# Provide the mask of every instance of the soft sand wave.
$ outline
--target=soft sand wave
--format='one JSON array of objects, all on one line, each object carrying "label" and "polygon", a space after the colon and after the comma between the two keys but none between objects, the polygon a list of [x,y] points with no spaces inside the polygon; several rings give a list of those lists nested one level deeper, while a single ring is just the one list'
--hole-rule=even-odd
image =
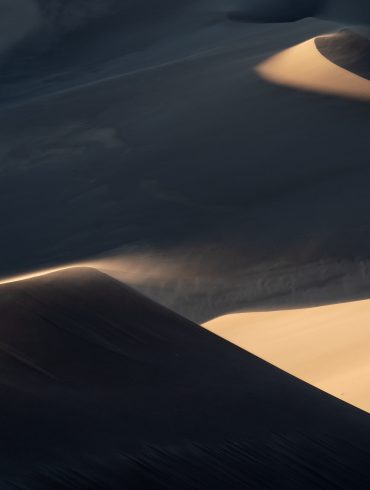
[{"label": "soft sand wave", "polygon": [[269,489],[273,480],[275,488],[366,488],[369,475],[366,464],[370,451],[369,435],[370,421],[366,414],[315,389],[217,337],[135,292],[119,282],[91,268],[75,268],[25,281],[0,286],[0,418],[7,421],[2,428],[0,451],[0,489],[48,490],[54,488],[85,490],[92,487],[105,489],[140,488],[155,490],[159,488],[236,490],[242,488]]},{"label": "soft sand wave", "polygon": [[350,403],[370,412],[370,301],[367,300],[313,308],[279,311],[248,313],[240,313],[222,316],[203,325],[209,330],[268,361],[286,371]]},{"label": "soft sand wave", "polygon": [[232,248],[204,245],[170,248],[163,251],[137,247],[116,250],[109,253],[72,263],[63,262],[33,270],[25,270],[18,274],[0,277],[0,285],[27,280],[53,272],[67,270],[73,267],[92,267],[134,288],[153,300],[197,323],[203,323],[217,317],[237,311],[276,310],[319,306],[334,303],[367,299],[370,295],[370,261],[340,261],[326,260],[292,265],[283,261],[264,261],[252,265],[239,247]]},{"label": "soft sand wave", "polygon": [[363,78],[331,62],[320,53],[317,48],[315,42],[315,38],[288,49],[273,56],[260,64],[256,69],[257,73],[263,78],[268,81],[276,84],[319,93],[344,97],[366,101],[370,101],[370,81]]}]

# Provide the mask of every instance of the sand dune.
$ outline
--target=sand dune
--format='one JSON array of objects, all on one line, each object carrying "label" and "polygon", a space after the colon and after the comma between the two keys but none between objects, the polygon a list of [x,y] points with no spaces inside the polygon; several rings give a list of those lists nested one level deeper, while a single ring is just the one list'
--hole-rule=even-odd
[{"label": "sand dune", "polygon": [[[317,49],[317,43],[321,44],[319,40],[311,39],[303,43],[288,49],[272,57],[260,64],[257,68],[257,72],[265,79],[271,82],[294,88],[306,90],[320,93],[345,97],[367,101],[370,101],[370,81],[360,76],[352,71],[347,70],[331,61]],[[337,37],[337,33],[332,35],[334,41]],[[330,39],[330,36],[325,36],[326,40]]]},{"label": "sand dune", "polygon": [[254,19],[261,22],[287,22],[297,20],[301,18],[316,16],[352,24],[366,24],[370,23],[370,10],[367,0],[300,0],[296,3],[289,0],[249,0],[247,1],[239,1],[240,13],[245,19]]},{"label": "sand dune", "polygon": [[54,488],[69,489],[103,488],[107,489],[212,488],[216,489],[267,488],[305,489],[313,488],[365,488],[368,474],[364,461],[370,454],[370,422],[366,414],[296,379],[145,298],[117,281],[92,269],[76,268],[0,286],[0,416],[3,421],[0,448],[0,487],[5,490],[15,488],[38,490]]},{"label": "sand dune", "polygon": [[213,3],[184,2],[183,9],[164,0],[143,10],[144,0],[111,23],[105,17],[60,37],[46,51],[16,52],[2,68],[0,103],[0,205],[6,210],[1,219],[2,242],[0,260],[0,277],[72,263],[78,264],[118,249],[128,265],[133,255],[154,257],[151,267],[163,256],[176,271],[167,283],[162,277],[140,281],[141,291],[199,322],[250,305],[251,295],[255,304],[297,305],[364,297],[369,294],[370,258],[367,243],[370,237],[367,217],[370,209],[367,129],[368,113],[367,108],[349,99],[328,98],[267,83],[255,74],[254,66],[271,54],[338,27],[313,18],[291,24],[252,24],[232,21]]},{"label": "sand dune", "polygon": [[370,79],[370,40],[362,34],[349,29],[343,29],[334,35],[326,36],[320,36],[315,39],[315,44],[320,53],[333,63],[359,76],[368,80]]},{"label": "sand dune", "polygon": [[[367,130],[368,112],[366,106],[348,99],[328,98],[267,83],[255,74],[255,66],[272,53],[334,29],[332,24],[312,19],[290,24],[257,25],[231,21],[216,8],[198,10],[189,4],[184,15],[158,9],[156,16],[139,17],[128,29],[122,29],[120,23],[91,25],[85,34],[85,45],[73,34],[48,58],[44,52],[37,60],[14,55],[14,65],[3,67],[1,82],[0,141],[0,205],[6,210],[1,219],[2,242],[0,260],[1,277],[73,263],[80,263],[118,249],[127,264],[133,255],[155,257],[150,266],[158,268],[157,261],[175,263],[174,278],[164,283],[163,276],[139,285],[143,292],[199,322],[248,306],[252,295],[255,306],[267,302],[275,307],[362,298],[369,294],[370,258],[367,245],[370,235],[367,217],[370,210]],[[16,107],[3,108],[16,100]],[[41,61],[46,71],[37,69]]]},{"label": "sand dune", "polygon": [[[0,278],[0,310],[0,490],[195,490],[313,490],[369,490],[370,423],[368,414],[286,373],[94,269],[65,264],[94,264],[197,322],[251,305],[314,304],[328,300],[369,297],[370,257],[370,169],[368,161],[369,82],[332,57],[330,36],[318,52],[318,36],[338,30],[339,24],[311,18],[288,24],[245,23],[251,5],[256,18],[275,21],[322,13],[330,19],[367,20],[366,0],[341,1],[242,0],[0,0],[3,30],[0,34],[0,181],[1,233]],[[338,390],[337,373],[351,386],[347,393],[359,400],[367,374],[365,311],[356,333],[361,343],[346,335],[347,323],[341,327],[342,336],[323,380]],[[322,329],[320,361],[328,359],[327,344],[338,333],[329,314]],[[302,371],[311,369],[311,358],[302,358]],[[308,333],[300,343],[316,348]]]},{"label": "sand dune", "polygon": [[350,403],[370,412],[370,301],[359,301],[319,307],[293,310],[233,314],[220,317],[205,324],[206,328],[268,361],[286,371]]}]

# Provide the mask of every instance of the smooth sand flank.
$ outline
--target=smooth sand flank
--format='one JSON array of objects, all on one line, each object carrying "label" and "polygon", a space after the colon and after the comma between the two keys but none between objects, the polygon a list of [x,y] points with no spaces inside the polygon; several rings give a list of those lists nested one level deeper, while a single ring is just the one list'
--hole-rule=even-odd
[{"label": "smooth sand flank", "polygon": [[205,328],[266,360],[284,370],[339,398],[370,412],[370,301],[366,300],[313,308],[281,311],[233,314],[220,317],[205,324]]},{"label": "smooth sand flank", "polygon": [[116,280],[91,268],[76,267],[0,286],[0,418],[2,422],[0,452],[0,489],[48,490],[58,488],[69,490],[96,488],[115,490],[172,488],[177,490],[274,489],[342,489],[344,480],[348,489],[366,488],[369,480],[368,461],[370,457],[370,419],[368,415],[304,383],[249,354],[145,297]]},{"label": "smooth sand flank", "polygon": [[257,66],[256,70],[261,77],[273,83],[285,86],[316,92],[369,101],[370,99],[370,81],[367,80],[331,62],[320,53],[315,44],[314,38],[275,55]]}]

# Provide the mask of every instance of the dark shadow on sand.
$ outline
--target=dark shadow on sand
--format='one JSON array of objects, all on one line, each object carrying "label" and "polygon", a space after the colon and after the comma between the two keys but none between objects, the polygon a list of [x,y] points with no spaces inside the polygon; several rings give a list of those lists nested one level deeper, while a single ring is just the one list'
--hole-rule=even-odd
[{"label": "dark shadow on sand", "polygon": [[325,36],[319,37],[315,39],[315,45],[320,53],[331,62],[365,79],[370,80],[370,40],[348,29],[343,29],[335,35]]},{"label": "dark shadow on sand", "polygon": [[228,19],[244,22],[269,23],[277,23],[294,22],[307,17],[313,17],[318,14],[321,9],[323,1],[319,0],[305,0],[298,2],[291,2],[287,1],[283,2],[278,2],[274,5],[268,2],[252,2],[246,7],[231,11],[228,15]]},{"label": "dark shadow on sand", "polygon": [[109,490],[134,489],[156,490],[173,489],[180,490],[303,489],[365,489],[369,480],[370,420],[367,414],[328,395],[287,374],[151,301],[109,277],[91,269],[76,268],[21,282],[0,286],[0,415],[2,422],[0,453],[0,488],[32,490]]}]

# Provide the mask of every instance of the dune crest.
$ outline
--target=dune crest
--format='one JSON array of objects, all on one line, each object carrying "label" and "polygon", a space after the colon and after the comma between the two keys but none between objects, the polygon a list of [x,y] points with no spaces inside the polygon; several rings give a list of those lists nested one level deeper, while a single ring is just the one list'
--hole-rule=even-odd
[{"label": "dune crest", "polygon": [[370,79],[370,40],[363,35],[348,29],[343,29],[334,35],[324,36],[320,36],[315,39],[315,45],[319,52],[330,61],[338,66],[343,68],[359,76],[368,80]]},{"label": "dune crest", "polygon": [[[256,68],[257,73],[264,79],[275,84],[312,92],[343,97],[365,101],[370,101],[370,81],[356,74],[351,72],[340,66],[332,62],[317,49],[317,39],[314,38],[281,52],[271,57],[260,64]],[[328,40],[330,36],[324,36]],[[335,37],[336,33],[331,36]]]}]

